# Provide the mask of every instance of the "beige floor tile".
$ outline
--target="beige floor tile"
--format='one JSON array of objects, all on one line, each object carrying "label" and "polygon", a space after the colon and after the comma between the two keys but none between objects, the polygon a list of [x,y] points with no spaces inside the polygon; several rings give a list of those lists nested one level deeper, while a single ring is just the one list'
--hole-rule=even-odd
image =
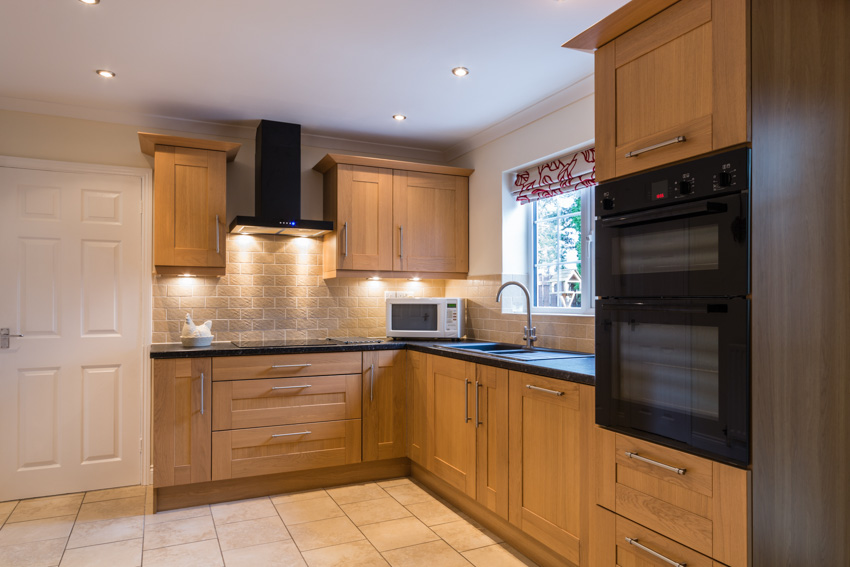
[{"label": "beige floor tile", "polygon": [[146,487],[141,485],[130,486],[96,491],[87,492],[83,501],[85,503],[97,502],[101,501],[135,497],[146,495]]},{"label": "beige floor tile", "polygon": [[434,500],[407,505],[407,509],[427,525],[430,526],[452,522],[455,522],[462,519],[458,515],[443,504],[436,500]]},{"label": "beige floor tile", "polygon": [[387,498],[388,494],[380,487],[374,483],[354,485],[328,489],[327,493],[340,505],[383,498]]},{"label": "beige floor tile", "polygon": [[0,567],[54,567],[59,565],[67,541],[66,537],[57,539],[0,547]]},{"label": "beige floor tile", "polygon": [[508,546],[502,545],[493,545],[463,552],[463,556],[465,557],[477,567],[536,567],[536,564],[532,562]]},{"label": "beige floor tile", "polygon": [[221,525],[229,523],[255,519],[277,515],[275,508],[268,497],[218,504],[211,506],[211,511],[216,525]]},{"label": "beige floor tile", "polygon": [[399,504],[396,500],[390,497],[386,497],[381,499],[356,502],[342,505],[341,507],[345,514],[358,526],[412,516],[408,510]]},{"label": "beige floor tile", "polygon": [[302,552],[314,549],[356,541],[364,539],[364,536],[348,518],[346,516],[290,526],[289,531],[294,541]]},{"label": "beige floor tile", "polygon": [[211,516],[211,510],[209,504],[195,507],[178,509],[165,511],[154,514],[145,514],[145,526],[155,525],[156,524],[202,516]]},{"label": "beige floor tile", "polygon": [[443,541],[435,541],[422,544],[384,552],[384,556],[393,567],[430,567],[434,566],[445,567],[470,567],[470,563],[460,554]]},{"label": "beige floor tile", "polygon": [[463,520],[431,526],[431,529],[457,551],[466,551],[498,543],[481,530]]},{"label": "beige floor tile", "polygon": [[309,567],[388,567],[388,564],[371,544],[364,540],[304,552],[303,556]]},{"label": "beige floor tile", "polygon": [[406,484],[413,484],[409,477],[401,477],[399,478],[392,479],[376,482],[380,487],[384,488]]},{"label": "beige floor tile", "polygon": [[144,518],[139,515],[130,517],[84,523],[75,525],[68,543],[68,549],[90,546],[142,538],[144,529]]},{"label": "beige floor tile", "polygon": [[142,563],[142,538],[66,550],[59,567],[140,567]]},{"label": "beige floor tile", "polygon": [[[143,567],[224,567],[222,555],[217,541],[213,540],[204,541],[143,551]],[[260,567],[260,564],[256,564],[252,567]]]},{"label": "beige floor tile", "polygon": [[75,515],[57,517],[7,524],[0,531],[0,546],[6,546],[68,537],[74,524]]},{"label": "beige floor tile", "polygon": [[53,517],[66,516],[72,514],[76,514],[79,510],[84,496],[83,492],[65,495],[41,498],[20,501],[6,522],[9,523],[20,522]]},{"label": "beige floor tile", "polygon": [[437,535],[415,517],[401,519],[367,525],[360,528],[363,533],[378,550],[382,552],[393,549],[415,545],[440,539]]},{"label": "beige floor tile", "polygon": [[282,503],[275,506],[279,515],[287,526],[343,516],[343,512],[330,496],[325,496],[320,498]]},{"label": "beige floor tile", "polygon": [[290,502],[320,498],[327,496],[327,492],[323,489],[313,490],[277,495],[271,497],[272,503],[276,505],[287,502]]},{"label": "beige floor tile", "polygon": [[292,540],[281,519],[276,516],[221,525],[217,527],[217,534],[222,551],[254,546],[279,541]]},{"label": "beige floor tile", "polygon": [[9,501],[0,503],[0,526],[2,526],[10,515],[18,503],[18,501]]},{"label": "beige floor tile", "polygon": [[[294,543],[288,542],[277,542],[227,551],[223,553],[227,567],[306,567],[306,564]],[[146,562],[145,567],[148,567]]]},{"label": "beige floor tile", "polygon": [[418,486],[412,483],[407,483],[385,488],[385,491],[405,506],[417,503],[431,501],[435,500],[433,496]]},{"label": "beige floor tile", "polygon": [[212,539],[216,539],[216,528],[210,516],[199,516],[199,517],[158,524],[146,527],[144,531],[144,551],[170,546],[191,543]]},{"label": "beige floor tile", "polygon": [[135,497],[101,501],[102,502],[84,503],[81,507],[77,519],[77,523],[81,523],[135,516],[144,516],[144,508],[145,498],[143,495]]}]

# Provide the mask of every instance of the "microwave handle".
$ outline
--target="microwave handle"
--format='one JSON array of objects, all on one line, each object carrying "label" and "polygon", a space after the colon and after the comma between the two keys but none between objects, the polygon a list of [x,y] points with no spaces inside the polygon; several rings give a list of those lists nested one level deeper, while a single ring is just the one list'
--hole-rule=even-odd
[{"label": "microwave handle", "polygon": [[602,228],[627,226],[647,223],[659,220],[669,220],[713,214],[723,213],[727,211],[727,204],[708,201],[701,201],[695,203],[667,206],[663,208],[606,218],[601,219]]}]

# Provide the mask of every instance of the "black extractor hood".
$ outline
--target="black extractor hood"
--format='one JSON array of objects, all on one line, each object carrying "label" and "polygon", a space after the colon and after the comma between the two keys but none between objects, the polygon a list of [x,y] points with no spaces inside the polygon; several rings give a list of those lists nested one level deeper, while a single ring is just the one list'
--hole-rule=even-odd
[{"label": "black extractor hood", "polygon": [[229,227],[231,233],[242,234],[277,234],[308,237],[319,236],[334,229],[332,221],[301,219],[301,127],[297,124],[261,120],[256,133],[255,164],[255,217],[236,216]]}]

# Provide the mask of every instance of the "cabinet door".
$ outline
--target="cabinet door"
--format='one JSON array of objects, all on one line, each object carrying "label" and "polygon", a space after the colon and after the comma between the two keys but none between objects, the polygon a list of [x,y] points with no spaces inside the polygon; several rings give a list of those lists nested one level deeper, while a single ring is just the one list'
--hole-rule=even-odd
[{"label": "cabinet door", "polygon": [[407,351],[408,370],[407,375],[408,382],[407,389],[407,455],[411,460],[424,467],[428,467],[427,432],[427,394],[428,372],[427,367],[428,355],[420,352]]},{"label": "cabinet door", "polygon": [[336,217],[335,222],[336,246],[336,265],[338,269],[365,270],[392,270],[392,209],[393,205],[392,170],[386,169],[348,165],[339,165],[337,169]]},{"label": "cabinet door", "polygon": [[510,465],[509,470],[510,494],[509,513],[511,522],[528,534],[575,564],[587,565],[587,557],[582,558],[581,539],[583,532],[587,536],[589,517],[589,490],[587,475],[590,426],[593,420],[592,407],[593,389],[568,382],[515,372],[510,372]]},{"label": "cabinet door", "polygon": [[368,351],[363,353],[363,373],[362,396],[363,433],[362,438],[363,461],[395,458],[405,456],[405,387],[404,362],[406,350],[393,350],[391,351]]},{"label": "cabinet door", "polygon": [[208,357],[185,359],[160,359],[153,362],[153,413],[154,443],[153,447],[154,487],[160,487],[211,481],[211,361]]},{"label": "cabinet door", "polygon": [[393,207],[394,227],[393,246],[394,270],[418,272],[468,272],[468,178],[456,176],[395,170],[393,176]]},{"label": "cabinet door", "polygon": [[745,0],[682,0],[600,48],[596,53],[597,133],[597,179],[604,180],[669,163],[747,141],[749,136],[747,62],[748,46],[748,18]]},{"label": "cabinet door", "polygon": [[471,363],[439,356],[429,356],[428,395],[428,446],[429,452],[427,468],[434,474],[474,499],[476,492],[476,432],[473,420],[473,392],[475,377],[475,365]]},{"label": "cabinet door", "polygon": [[508,416],[508,371],[490,366],[476,365],[476,383],[475,414],[477,437],[477,502],[508,520],[509,421]]},{"label": "cabinet door", "polygon": [[155,190],[154,265],[162,266],[224,268],[226,255],[226,169],[226,153],[218,151],[157,145],[155,153]]}]

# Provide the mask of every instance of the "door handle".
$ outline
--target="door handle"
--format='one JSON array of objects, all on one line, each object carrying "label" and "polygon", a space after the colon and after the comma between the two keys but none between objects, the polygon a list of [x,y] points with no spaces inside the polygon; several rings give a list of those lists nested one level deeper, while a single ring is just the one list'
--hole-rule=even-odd
[{"label": "door handle", "polygon": [[634,459],[669,471],[674,472],[680,475],[686,475],[686,469],[672,466],[644,457],[638,454],[633,452],[625,451],[625,453],[630,459]]},{"label": "door handle", "polygon": [[302,364],[289,364],[275,365],[271,365],[271,368],[300,368],[309,367],[313,365],[310,363],[304,363]]},{"label": "door handle", "polygon": [[204,395],[205,377],[203,372],[201,372],[200,376],[201,380],[200,405],[200,411],[201,415],[204,415],[204,408],[205,404],[204,399]]},{"label": "door handle", "polygon": [[478,381],[476,379],[475,386],[476,390],[475,395],[475,425],[476,429],[483,424],[480,420],[480,389],[483,385]]},{"label": "door handle", "polygon": [[370,376],[370,402],[373,401],[374,383],[374,364],[371,365]]},{"label": "door handle", "polygon": [[348,253],[348,226],[346,221],[343,226],[344,236],[344,257],[347,257]]},{"label": "door handle", "polygon": [[677,137],[640,149],[629,152],[625,154],[625,158],[635,157],[644,153],[665,147],[673,144],[685,142],[686,140],[686,136],[677,136]]},{"label": "door handle", "polygon": [[472,419],[469,415],[468,407],[469,403],[469,385],[471,384],[471,380],[465,379],[465,396],[464,411],[465,423],[468,423]]},{"label": "door handle", "polygon": [[271,435],[272,438],[276,438],[288,436],[307,435],[313,433],[310,431],[303,431],[301,432],[287,433],[279,434],[275,434]]},{"label": "door handle", "polygon": [[686,563],[680,563],[669,558],[639,543],[636,538],[625,537],[626,542],[672,566],[675,567],[686,567]]},{"label": "door handle", "polygon": [[2,328],[0,331],[0,349],[6,349],[10,348],[10,337],[23,337],[23,334],[10,334],[10,328]]},{"label": "door handle", "polygon": [[400,250],[399,257],[402,258],[404,257],[403,232],[403,225],[399,226],[400,237],[399,235],[400,241]]},{"label": "door handle", "polygon": [[220,219],[219,215],[216,215],[215,224],[216,222],[216,254],[220,253]]}]

